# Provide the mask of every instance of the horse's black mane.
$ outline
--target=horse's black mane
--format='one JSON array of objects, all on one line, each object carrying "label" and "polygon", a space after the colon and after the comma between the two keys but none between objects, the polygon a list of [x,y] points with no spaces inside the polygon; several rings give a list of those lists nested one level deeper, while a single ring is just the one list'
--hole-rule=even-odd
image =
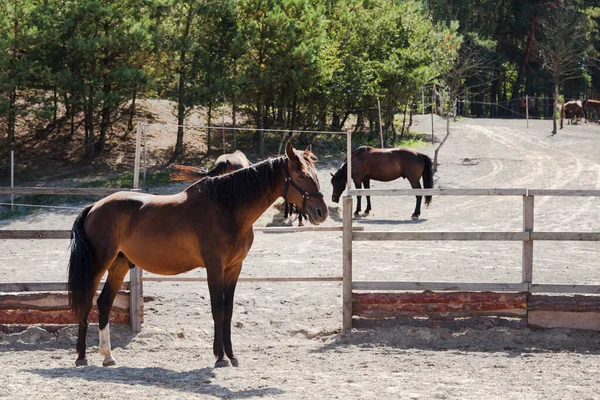
[{"label": "horse's black mane", "polygon": [[262,196],[265,189],[273,187],[274,183],[282,173],[282,165],[286,160],[285,156],[276,158],[270,158],[261,162],[225,175],[203,179],[193,184],[192,187],[197,188],[200,192],[204,193],[212,200],[224,206],[229,209],[235,209],[255,202]]}]

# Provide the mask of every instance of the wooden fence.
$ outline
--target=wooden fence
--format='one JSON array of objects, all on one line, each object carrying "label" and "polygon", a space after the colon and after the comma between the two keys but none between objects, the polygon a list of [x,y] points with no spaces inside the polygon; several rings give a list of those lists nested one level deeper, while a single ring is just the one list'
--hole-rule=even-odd
[{"label": "wooden fence", "polygon": [[[395,189],[389,190],[349,189],[343,200],[344,229],[343,244],[343,330],[351,330],[353,316],[376,318],[414,315],[445,316],[488,315],[503,315],[527,317],[529,325],[544,327],[555,327],[560,326],[600,330],[600,297],[580,296],[553,296],[531,295],[537,293],[600,294],[600,285],[545,284],[533,282],[533,246],[535,241],[547,240],[558,241],[600,241],[600,232],[539,232],[534,230],[534,196],[600,196],[600,190],[541,190],[519,189]],[[353,281],[352,276],[352,242],[357,241],[379,241],[383,240],[402,241],[460,240],[489,241],[522,241],[522,281],[517,283],[407,282]],[[523,196],[523,230],[518,232],[384,232],[380,231],[354,232],[352,228],[352,196],[404,196],[427,195],[494,196]],[[354,293],[358,291],[384,290],[425,291],[424,293]],[[449,292],[445,293],[432,293],[432,291]]]},{"label": "wooden fence", "polygon": [[[65,282],[16,282],[14,283],[0,283],[0,324],[65,324],[74,323],[73,318],[68,309],[67,287]],[[141,269],[136,267],[130,271],[130,282],[125,282],[114,303],[110,320],[114,323],[130,323],[134,332],[140,332],[143,319],[143,281],[151,282],[204,282],[207,278],[152,276],[143,277]],[[99,196],[105,196],[124,189],[46,188],[23,188],[0,188],[0,194],[16,194],[21,195],[34,194]],[[0,240],[22,239],[70,239],[70,230],[0,230]],[[256,227],[253,231],[274,234],[298,232],[322,232],[343,231],[342,226],[308,226],[304,227]],[[342,276],[337,277],[274,277],[240,278],[239,282],[342,282]],[[90,321],[97,322],[97,313],[95,307],[90,315]],[[354,231],[363,231],[364,227],[353,227]],[[98,290],[104,286],[102,282]]]}]

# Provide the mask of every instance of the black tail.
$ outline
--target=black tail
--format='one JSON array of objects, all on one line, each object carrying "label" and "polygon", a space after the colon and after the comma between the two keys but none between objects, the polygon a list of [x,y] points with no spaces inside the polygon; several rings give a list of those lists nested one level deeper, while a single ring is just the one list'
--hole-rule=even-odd
[{"label": "black tail", "polygon": [[[423,175],[423,180],[424,188],[427,189],[433,188],[433,180],[432,161],[430,157],[424,154],[421,154],[425,164]],[[425,196],[425,203],[428,207],[432,200],[432,196]]]},{"label": "black tail", "polygon": [[71,311],[80,319],[87,308],[92,289],[93,273],[90,248],[84,229],[85,220],[92,206],[87,206],[75,220],[71,233],[70,257],[68,271],[69,306]]}]

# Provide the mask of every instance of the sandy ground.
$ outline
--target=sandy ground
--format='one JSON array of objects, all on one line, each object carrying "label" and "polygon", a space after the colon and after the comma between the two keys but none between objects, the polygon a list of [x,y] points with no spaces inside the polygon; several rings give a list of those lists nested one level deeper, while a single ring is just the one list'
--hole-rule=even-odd
[{"label": "sandy ground", "polygon": [[[454,321],[414,320],[379,322],[358,321],[352,332],[341,337],[341,283],[240,283],[235,298],[233,344],[242,366],[213,369],[211,316],[206,284],[149,282],[144,285],[146,314],[142,332],[134,336],[127,327],[112,326],[113,354],[117,359],[117,367],[101,368],[96,325],[92,326],[88,335],[90,367],[74,368],[76,331],[70,326],[53,335],[33,326],[22,333],[0,334],[0,396],[13,399],[38,398],[130,398],[163,399],[196,398],[257,398],[302,399],[307,398],[428,399],[600,399],[600,333],[562,329],[531,330],[518,320],[486,318]],[[452,125],[452,134],[440,152],[440,164],[435,185],[444,188],[547,188],[600,189],[600,126],[567,126],[555,136],[549,136],[550,122],[533,121],[526,130],[524,121],[464,120]],[[521,243],[471,242],[363,242],[354,244],[354,279],[380,280],[491,282],[519,282],[521,275]],[[471,197],[437,196],[418,222],[410,220],[415,198],[373,197],[373,212],[355,221],[367,230],[482,231],[522,229],[522,205],[519,197]],[[341,233],[258,234],[242,271],[242,277],[311,276],[342,276]],[[67,241],[0,241],[0,281],[60,281],[66,279]],[[598,265],[600,243],[535,243],[534,282],[600,284]],[[536,198],[535,229],[544,231],[600,231],[600,198]],[[77,212],[65,210],[46,212],[0,224],[1,229],[69,229]],[[332,203],[329,176],[339,165],[319,164],[320,180],[331,211],[326,225],[341,225],[341,207]],[[282,225],[281,210],[273,206],[259,220],[255,226]],[[409,188],[406,180],[389,183],[373,182],[373,188]],[[430,131],[427,117],[416,129]],[[420,150],[433,156],[434,146],[423,146]],[[188,276],[206,276],[201,269]]]}]

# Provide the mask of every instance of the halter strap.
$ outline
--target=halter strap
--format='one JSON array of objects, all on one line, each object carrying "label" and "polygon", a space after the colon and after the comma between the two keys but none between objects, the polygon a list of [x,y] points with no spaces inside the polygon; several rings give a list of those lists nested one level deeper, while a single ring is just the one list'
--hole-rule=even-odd
[{"label": "halter strap", "polygon": [[287,160],[283,165],[286,177],[284,181],[284,186],[283,197],[286,202],[288,202],[287,197],[288,190],[290,185],[295,189],[301,194],[303,198],[302,205],[300,212],[306,216],[306,205],[307,201],[311,196],[323,198],[325,196],[320,192],[308,192],[303,189],[293,181],[290,175]]}]

